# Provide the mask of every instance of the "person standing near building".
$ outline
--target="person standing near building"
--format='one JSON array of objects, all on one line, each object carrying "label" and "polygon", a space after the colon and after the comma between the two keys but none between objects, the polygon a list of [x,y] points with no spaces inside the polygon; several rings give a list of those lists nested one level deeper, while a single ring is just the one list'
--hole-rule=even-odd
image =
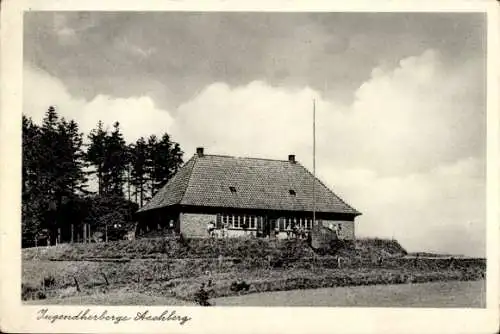
[{"label": "person standing near building", "polygon": [[298,237],[298,229],[297,224],[295,221],[292,225],[292,237],[295,239],[299,238]]},{"label": "person standing near building", "polygon": [[212,237],[213,235],[213,233],[215,229],[215,225],[213,221],[210,221],[207,225],[207,231],[209,236]]},{"label": "person standing near building", "polygon": [[285,230],[287,235],[287,237],[289,240],[291,235],[292,229],[292,227],[290,222],[288,222],[288,223]]}]

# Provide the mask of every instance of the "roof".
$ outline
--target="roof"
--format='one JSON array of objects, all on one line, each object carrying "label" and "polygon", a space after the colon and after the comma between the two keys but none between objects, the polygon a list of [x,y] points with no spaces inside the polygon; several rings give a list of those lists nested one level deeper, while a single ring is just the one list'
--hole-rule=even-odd
[{"label": "roof", "polygon": [[195,155],[183,165],[171,180],[145,205],[138,212],[176,205],[203,206],[225,208],[258,209],[288,211],[313,211],[313,183],[315,179],[316,206],[316,212],[335,213],[346,213],[360,216],[359,212],[346,203],[299,163],[286,160],[276,160],[215,155]]}]

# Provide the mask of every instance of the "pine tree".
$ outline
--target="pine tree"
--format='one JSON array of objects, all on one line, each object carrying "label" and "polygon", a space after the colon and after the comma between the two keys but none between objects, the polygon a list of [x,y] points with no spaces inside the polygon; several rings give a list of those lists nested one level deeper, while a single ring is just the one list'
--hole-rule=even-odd
[{"label": "pine tree", "polygon": [[159,153],[158,144],[159,146],[158,140],[156,135],[152,135],[148,138],[147,145],[147,155],[146,166],[148,178],[148,189],[150,193],[150,199],[154,196],[156,192],[156,181],[155,177],[158,170],[162,167],[157,164],[157,158]]},{"label": "pine tree", "polygon": [[137,204],[138,202],[142,208],[145,198],[145,194],[147,179],[147,170],[148,148],[145,138],[141,137],[133,144],[129,146],[130,148],[131,182],[134,187],[133,195],[135,195],[135,200]]},{"label": "pine tree", "polygon": [[107,131],[104,129],[102,121],[99,121],[96,128],[91,131],[88,137],[90,141],[90,144],[87,150],[86,154],[86,158],[89,163],[94,166],[95,170],[93,173],[97,174],[98,188],[98,194],[101,195],[106,191],[108,187],[108,183],[104,176],[104,164],[106,156],[106,139],[108,135]]},{"label": "pine tree", "polygon": [[38,162],[40,131],[39,127],[33,123],[32,119],[23,115],[22,120],[22,203],[21,207],[22,219],[22,237],[23,245],[32,245],[40,229],[41,222],[40,215],[40,199],[42,198],[39,193],[38,180]]},{"label": "pine tree", "polygon": [[78,124],[72,119],[67,125],[67,132],[69,136],[68,139],[70,143],[71,149],[71,187],[73,193],[78,192],[82,194],[87,194],[88,192],[86,189],[88,180],[84,171],[87,166],[85,160],[85,153],[83,149],[83,133],[80,134]]},{"label": "pine tree", "polygon": [[150,152],[149,158],[152,195],[153,195],[167,183],[177,171],[183,162],[182,157],[183,153],[180,149],[179,144],[171,141],[169,136],[166,132],[158,142],[155,137],[151,137],[148,143]]},{"label": "pine tree", "polygon": [[[37,125],[29,118],[23,115],[22,122],[22,227],[23,245],[32,244],[41,231],[46,230],[54,242],[60,227],[62,234],[79,230],[79,224],[85,222],[96,226],[104,222],[108,226],[109,217],[114,217],[112,221],[129,221],[137,205],[130,203],[130,195],[136,196],[136,202],[141,205],[175,174],[182,163],[182,152],[179,145],[171,141],[167,133],[159,139],[153,135],[146,140],[143,136],[130,146],[126,144],[118,122],[114,123],[111,132],[104,128],[104,124],[100,120],[95,128],[88,135],[90,142],[86,151],[83,150],[83,135],[75,121],[60,118],[54,107],[50,107],[45,114],[41,125]],[[97,175],[98,185],[98,196],[90,196],[86,188],[88,182],[86,169],[91,166],[95,169],[89,173]],[[128,202],[124,198],[124,189],[128,190]]]},{"label": "pine tree", "polygon": [[124,197],[124,190],[125,180],[124,175],[128,164],[127,157],[128,157],[127,152],[126,143],[124,139],[119,126],[119,122],[115,122],[113,126],[113,130],[107,138],[106,145],[106,157],[104,165],[105,171],[109,176],[110,186],[109,193],[117,196]]}]

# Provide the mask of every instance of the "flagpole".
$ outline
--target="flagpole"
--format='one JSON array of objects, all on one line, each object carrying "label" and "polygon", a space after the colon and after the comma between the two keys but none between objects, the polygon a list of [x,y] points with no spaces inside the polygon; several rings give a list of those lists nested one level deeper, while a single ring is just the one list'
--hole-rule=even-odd
[{"label": "flagpole", "polygon": [[313,177],[314,175],[313,182],[313,226],[317,225],[316,224],[316,209],[315,204],[316,206],[316,200],[315,196],[316,196],[315,190],[316,176],[316,135],[315,120],[316,116],[315,103],[315,99],[313,99]]}]

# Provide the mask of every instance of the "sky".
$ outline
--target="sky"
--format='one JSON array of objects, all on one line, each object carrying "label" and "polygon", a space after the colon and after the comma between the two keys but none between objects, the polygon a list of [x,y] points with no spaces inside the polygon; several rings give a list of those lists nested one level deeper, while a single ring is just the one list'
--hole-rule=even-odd
[{"label": "sky", "polygon": [[363,215],[356,219],[356,234],[361,237],[396,238],[408,251],[429,251],[478,256],[485,256],[486,222],[485,188],[486,146],[485,58],[486,20],[481,13],[278,13],[125,12],[27,12],[24,18],[24,37],[23,112],[39,123],[48,106],[55,105],[60,114],[79,123],[86,134],[101,120],[108,125],[118,120],[129,143],[140,137],[167,132],[183,147],[186,160],[193,155],[197,146],[204,146],[206,153],[282,159],[293,153],[305,167],[312,169],[312,107],[316,104],[316,171],[319,178]]}]

